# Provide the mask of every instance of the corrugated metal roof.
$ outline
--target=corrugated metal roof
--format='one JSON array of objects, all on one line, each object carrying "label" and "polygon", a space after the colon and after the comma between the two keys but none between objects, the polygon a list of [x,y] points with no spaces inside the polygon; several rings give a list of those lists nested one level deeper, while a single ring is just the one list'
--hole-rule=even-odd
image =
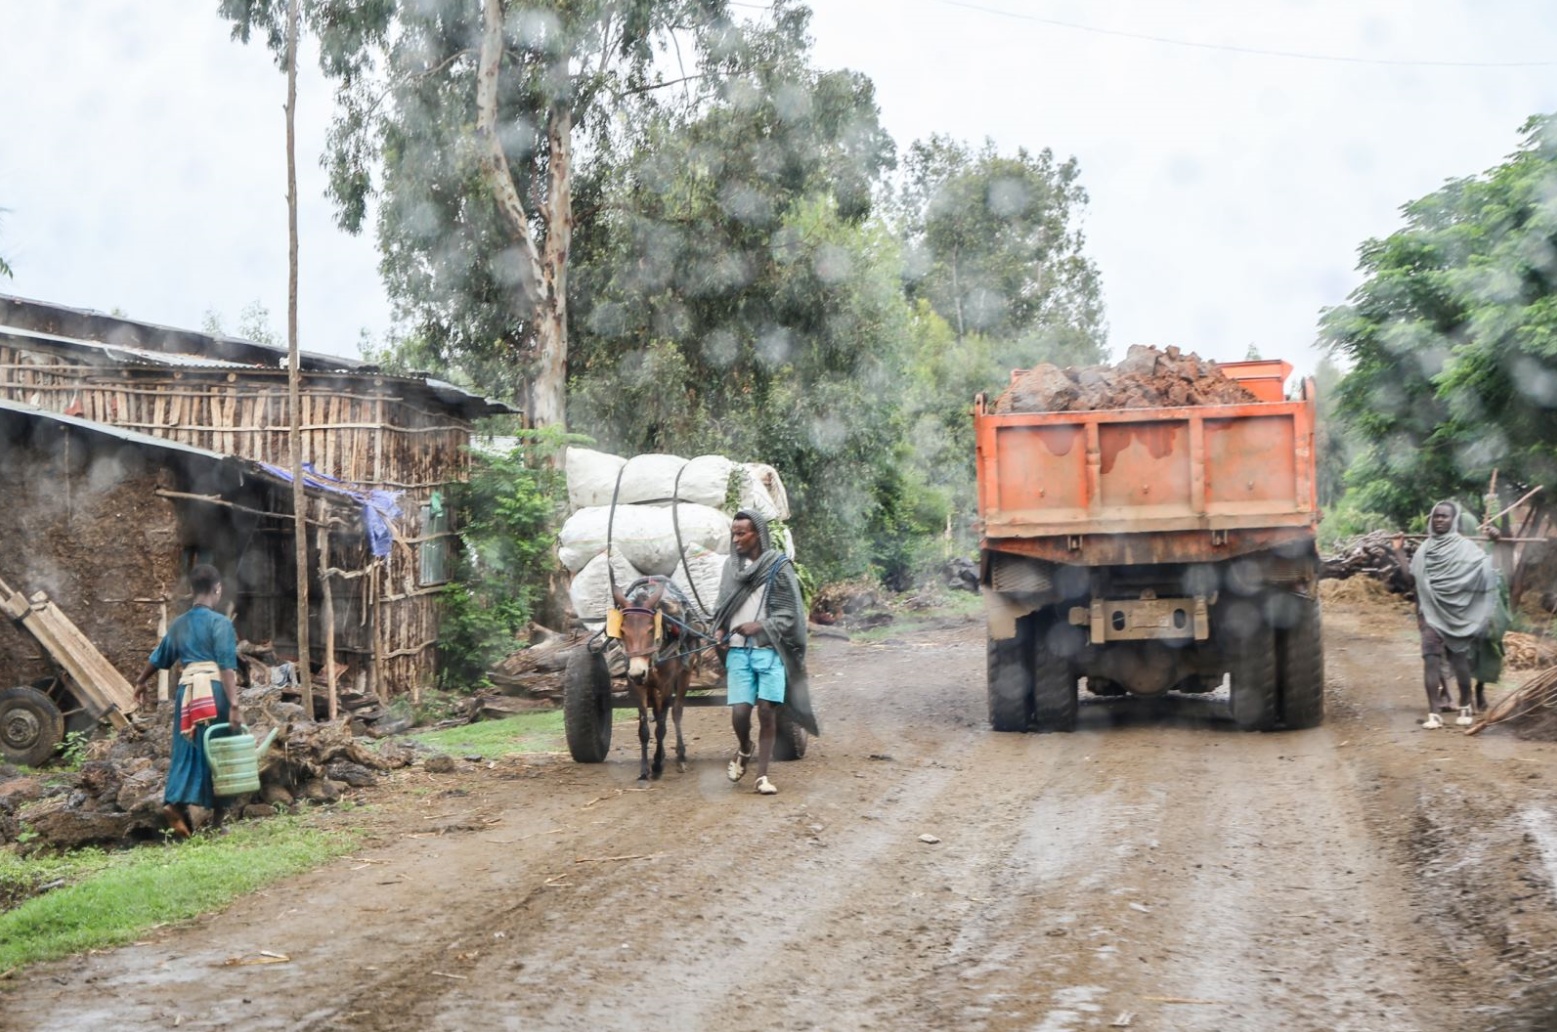
[{"label": "corrugated metal roof", "polygon": [[178,452],[219,462],[229,460],[242,462],[235,457],[207,449],[111,425],[38,408],[0,398],[0,412],[11,412],[29,417],[47,420],[145,447]]},{"label": "corrugated metal roof", "polygon": [[[131,347],[166,355],[177,354],[278,368],[284,365],[288,352],[286,348],[223,335],[173,327],[19,296],[0,294],[0,323],[59,335],[70,339],[100,341],[118,347]],[[304,371],[334,371],[347,372],[373,368],[366,363],[338,356],[301,352],[300,361]]]},{"label": "corrugated metal roof", "polygon": [[[0,415],[7,413],[53,422],[138,446],[201,458],[216,464],[226,464],[244,475],[290,486],[290,481],[274,476],[255,461],[136,431],[33,407],[0,398]],[[305,482],[305,489],[311,496],[327,498],[332,504],[345,504],[335,495]]]},{"label": "corrugated metal roof", "polygon": [[115,363],[159,368],[168,367],[214,369],[253,369],[253,364],[171,352],[156,352],[89,341],[0,324],[0,339],[9,339],[24,344],[29,341],[63,346],[72,350],[94,352]]},{"label": "corrugated metal roof", "polygon": [[[176,368],[201,370],[284,369],[288,350],[231,337],[207,334],[130,320],[95,312],[0,294],[0,338],[8,337],[23,345],[29,342],[97,354],[107,363],[155,368]],[[374,377],[388,383],[401,384],[427,391],[435,399],[469,418],[518,413],[519,409],[430,376],[400,376],[383,373],[377,366],[354,360],[302,352],[300,366],[307,373]]]}]

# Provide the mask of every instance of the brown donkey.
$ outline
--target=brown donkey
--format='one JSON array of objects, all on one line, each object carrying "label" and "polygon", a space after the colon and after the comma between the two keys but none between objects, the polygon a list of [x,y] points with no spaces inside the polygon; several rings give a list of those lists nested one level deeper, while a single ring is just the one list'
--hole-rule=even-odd
[{"label": "brown donkey", "polygon": [[[674,596],[666,596],[666,578],[652,577],[635,581],[625,593],[612,587],[615,603],[622,614],[621,643],[628,659],[628,679],[638,703],[641,764],[639,780],[660,779],[665,757],[666,712],[669,707],[675,724],[677,765],[680,772],[686,771],[686,752],[682,732],[683,701],[702,652],[686,652],[692,646],[680,629],[684,608]],[[655,720],[656,751],[651,765],[648,752],[650,710]]]}]

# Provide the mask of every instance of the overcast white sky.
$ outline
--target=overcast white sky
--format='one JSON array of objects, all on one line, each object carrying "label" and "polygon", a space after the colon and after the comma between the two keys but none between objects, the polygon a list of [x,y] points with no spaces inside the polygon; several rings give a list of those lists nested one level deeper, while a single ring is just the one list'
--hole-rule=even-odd
[{"label": "overcast white sky", "polygon": [[[1250,344],[1311,369],[1315,317],[1352,289],[1357,244],[1398,226],[1398,206],[1453,177],[1484,170],[1515,148],[1517,128],[1530,113],[1557,110],[1557,67],[1473,68],[1305,60],[1174,45],[1107,33],[1130,33],[1218,46],[1403,62],[1530,62],[1557,61],[1557,3],[1335,0],[815,0],[816,63],[864,71],[875,81],[885,124],[901,145],[934,132],[1078,156],[1091,201],[1086,218],[1089,251],[1101,269],[1113,349],[1137,342],[1176,343],[1223,360],[1241,357]],[[157,0],[27,3],[0,3],[0,94],[5,114],[0,156],[0,250],[17,273],[0,291],[196,328],[210,308],[232,329],[243,306],[259,299],[283,328],[286,304],[283,79],[262,47],[233,44],[213,2]],[[335,230],[318,163],[332,100],[311,58],[301,74],[299,149],[302,250],[301,338],[304,349],[353,355],[360,329],[379,334],[391,324],[370,237],[353,239]],[[759,17],[756,0],[738,9]]]}]

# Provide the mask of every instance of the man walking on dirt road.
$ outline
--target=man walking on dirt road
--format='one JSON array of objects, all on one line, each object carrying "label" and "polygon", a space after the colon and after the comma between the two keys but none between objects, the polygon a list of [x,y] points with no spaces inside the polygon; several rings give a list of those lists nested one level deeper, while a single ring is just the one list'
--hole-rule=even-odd
[{"label": "man walking on dirt road", "polygon": [[805,604],[793,563],[783,551],[773,546],[766,518],[754,511],[740,510],[732,521],[732,553],[724,569],[714,620],[716,634],[722,643],[737,750],[726,771],[732,783],[742,780],[753,751],[750,733],[753,707],[759,714],[756,791],[767,796],[779,791],[768,775],[781,705],[792,720],[815,736],[820,732],[811,707],[805,665],[807,642]]},{"label": "man walking on dirt road", "polygon": [[[1407,564],[1402,548],[1405,537],[1397,534],[1394,544],[1395,555],[1409,583],[1416,588],[1425,688],[1429,705],[1429,717],[1421,724],[1425,730],[1444,726],[1437,710],[1447,699],[1440,672],[1441,659],[1447,658],[1459,690],[1460,715],[1455,723],[1464,726],[1472,724],[1474,710],[1485,701],[1472,696],[1472,661],[1498,605],[1498,574],[1490,557],[1460,530],[1460,505],[1447,500],[1434,506],[1429,518],[1429,535]],[[1488,536],[1496,540],[1498,531],[1489,527]]]}]

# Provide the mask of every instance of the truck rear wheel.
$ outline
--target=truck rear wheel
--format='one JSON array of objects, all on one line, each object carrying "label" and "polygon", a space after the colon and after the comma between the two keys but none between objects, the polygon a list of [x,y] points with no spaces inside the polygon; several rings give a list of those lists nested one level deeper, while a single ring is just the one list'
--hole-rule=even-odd
[{"label": "truck rear wheel", "polygon": [[1293,596],[1297,606],[1295,624],[1276,634],[1276,657],[1280,694],[1281,719],[1288,729],[1305,729],[1320,726],[1324,717],[1324,664],[1321,615],[1318,599],[1313,597]]},{"label": "truck rear wheel", "polygon": [[1248,606],[1254,612],[1233,614],[1227,623],[1230,631],[1226,647],[1231,679],[1231,715],[1240,728],[1250,731],[1268,731],[1275,727],[1278,717],[1278,690],[1274,633],[1254,601],[1235,603],[1241,607]]},{"label": "truck rear wheel", "polygon": [[1074,730],[1078,711],[1079,678],[1071,658],[1080,651],[1079,630],[1066,624],[1052,625],[1041,637],[1034,652],[1033,692],[1035,728],[1041,732],[1069,732]]},{"label": "truck rear wheel", "polygon": [[1027,729],[1033,713],[1033,670],[1034,648],[1031,617],[1024,617],[1016,621],[1016,635],[1008,639],[997,639],[987,636],[987,687],[989,719],[993,730],[1003,732],[1021,732]]}]

